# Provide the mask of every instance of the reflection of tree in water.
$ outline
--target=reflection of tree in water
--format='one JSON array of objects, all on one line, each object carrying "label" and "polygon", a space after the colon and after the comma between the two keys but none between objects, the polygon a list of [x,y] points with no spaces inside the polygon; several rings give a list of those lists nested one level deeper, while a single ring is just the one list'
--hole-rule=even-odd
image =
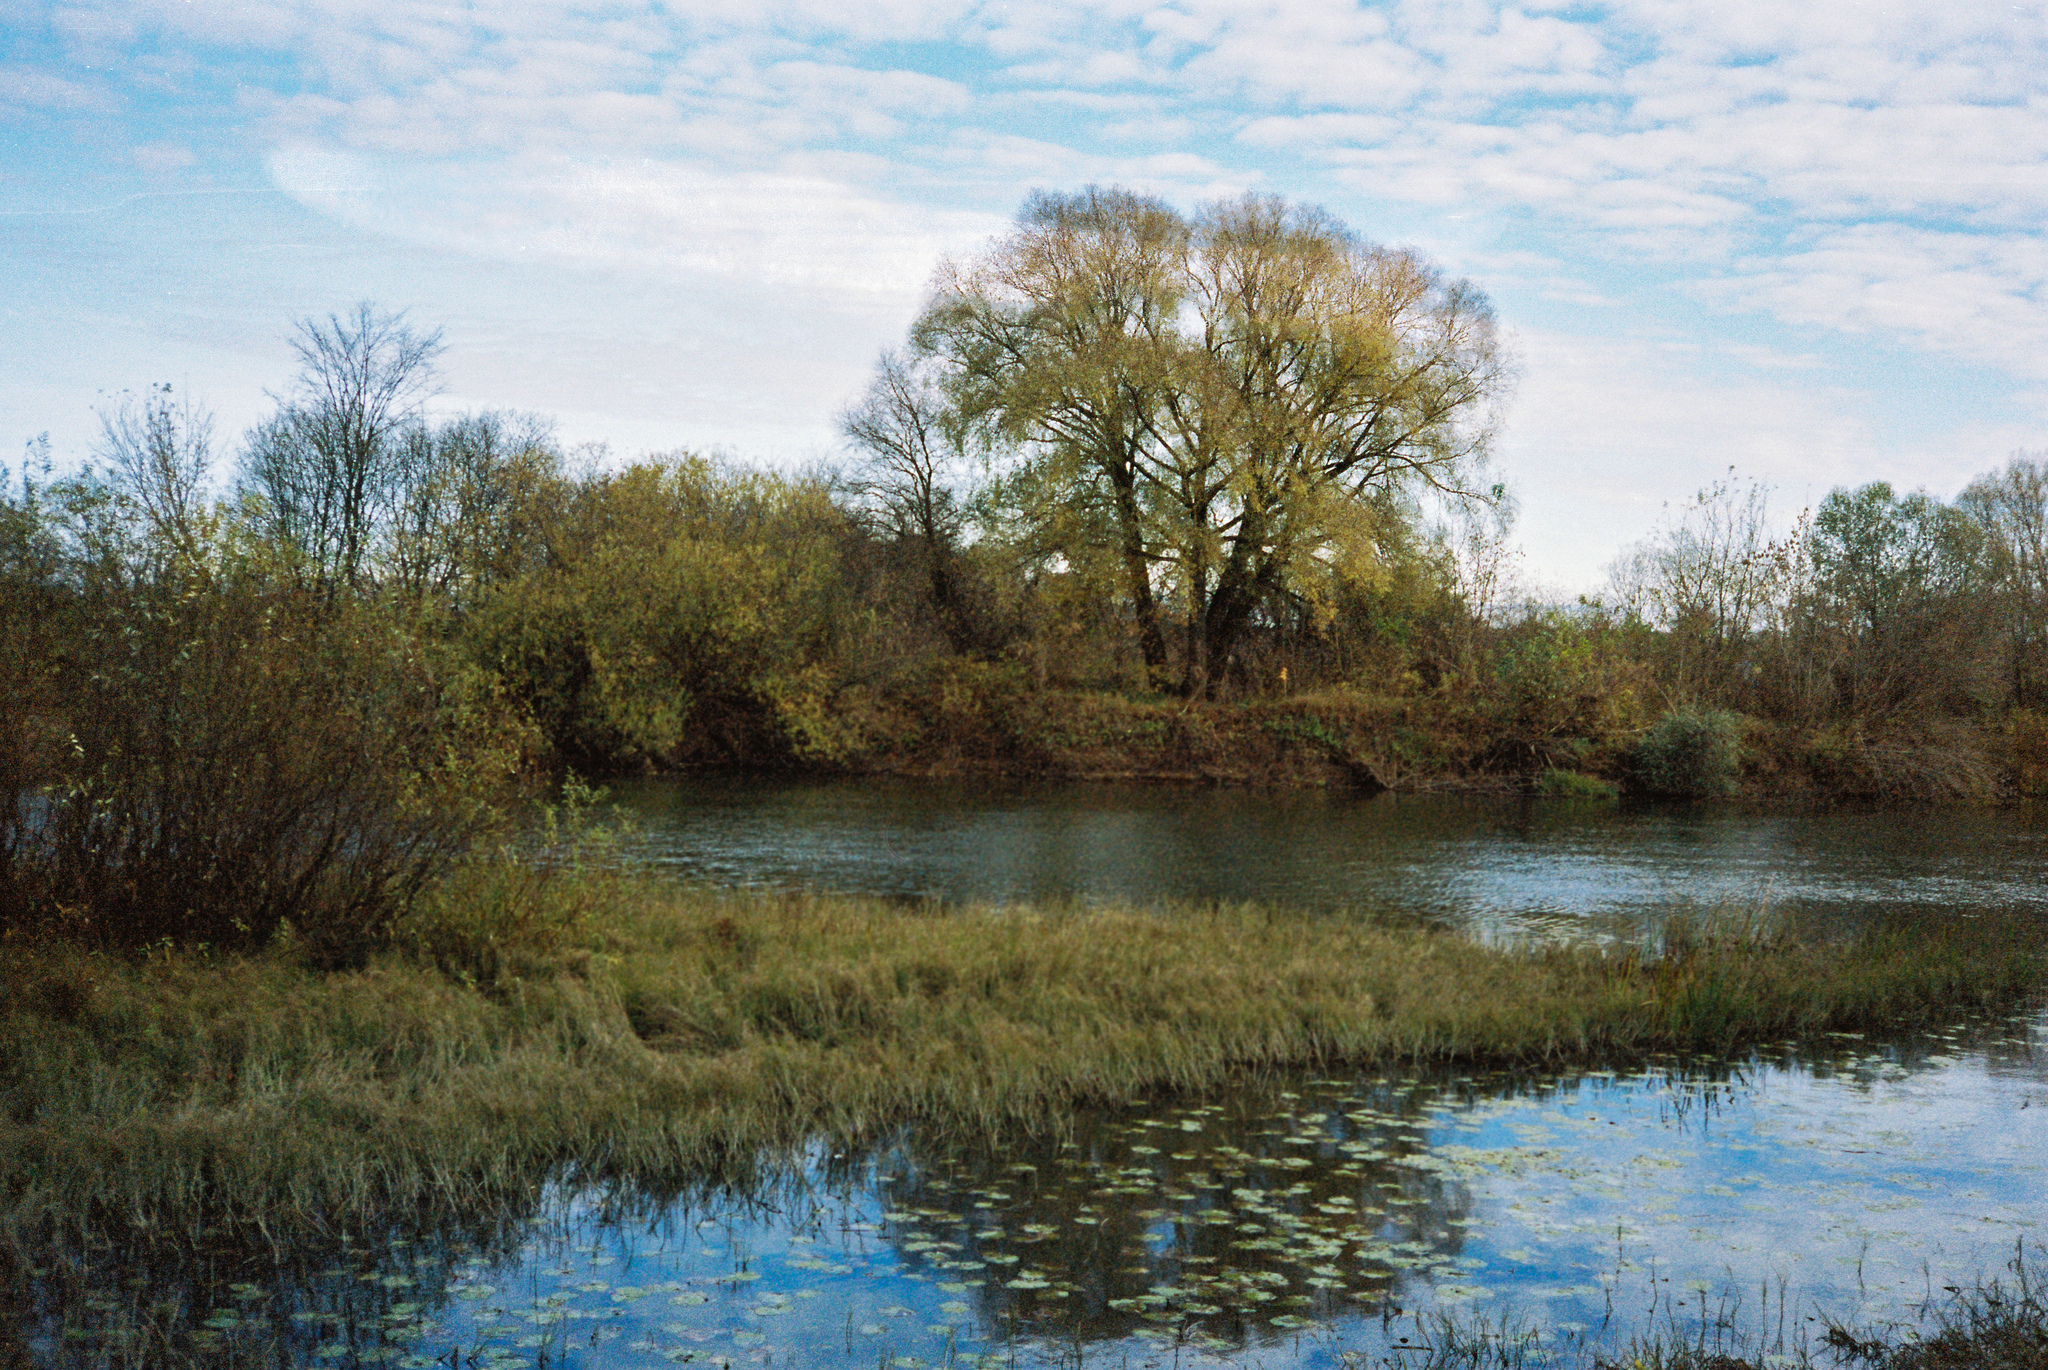
[{"label": "reflection of tree in water", "polygon": [[1236,1342],[1290,1330],[1337,1311],[1370,1312],[1400,1306],[1402,1282],[1424,1272],[1455,1272],[1472,1201],[1465,1188],[1423,1166],[1429,1111],[1469,1100],[1460,1085],[1386,1082],[1356,1089],[1327,1082],[1306,1094],[1249,1086],[1198,1105],[1082,1116],[1064,1141],[996,1154],[927,1158],[893,1184],[889,1236],[905,1263],[937,1280],[975,1283],[985,1323],[1027,1336],[1070,1341],[1120,1339],[1151,1329],[1213,1336]]},{"label": "reflection of tree in water", "polygon": [[396,1359],[449,1300],[449,1286],[465,1272],[500,1261],[531,1236],[532,1199],[477,1215],[413,1215],[393,1219],[373,1231],[271,1233],[254,1225],[212,1226],[197,1220],[183,1233],[145,1226],[103,1227],[86,1239],[46,1244],[31,1256],[0,1246],[0,1302],[16,1312],[0,1325],[0,1364],[114,1367],[195,1364],[214,1366],[365,1363]]}]

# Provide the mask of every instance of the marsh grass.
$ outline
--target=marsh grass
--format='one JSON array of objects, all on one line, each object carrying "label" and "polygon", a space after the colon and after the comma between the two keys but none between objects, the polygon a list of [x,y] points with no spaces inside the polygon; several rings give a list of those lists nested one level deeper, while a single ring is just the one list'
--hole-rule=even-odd
[{"label": "marsh grass", "polygon": [[2007,1276],[1949,1288],[1922,1307],[1918,1326],[1860,1329],[1801,1312],[1788,1317],[1781,1286],[1774,1301],[1771,1279],[1762,1279],[1756,1302],[1734,1288],[1724,1289],[1712,1318],[1678,1318],[1667,1306],[1662,1325],[1647,1327],[1617,1349],[1580,1336],[1559,1337],[1536,1324],[1509,1318],[1469,1318],[1445,1314],[1417,1319],[1412,1344],[1380,1357],[1338,1350],[1337,1360],[1349,1370],[1667,1370],[1818,1370],[1822,1367],[1862,1366],[1867,1370],[2048,1370],[2048,1303],[2039,1277],[2023,1245],[2006,1266]]},{"label": "marsh grass", "polygon": [[0,1244],[20,1255],[115,1230],[189,1238],[224,1224],[331,1230],[383,1211],[463,1211],[533,1193],[551,1175],[666,1185],[708,1175],[749,1182],[762,1158],[811,1136],[859,1142],[909,1124],[944,1140],[1053,1128],[1070,1108],[1156,1091],[1197,1091],[1244,1071],[1313,1064],[1570,1066],[1661,1052],[1723,1052],[1818,1031],[1911,1025],[2020,999],[2043,978],[2038,942],[2017,926],[1874,932],[1839,946],[1801,943],[1771,926],[1713,922],[1667,931],[1655,950],[1501,949],[1364,916],[1320,916],[1253,907],[949,908],[840,897],[704,892],[582,871],[560,876],[551,895],[585,911],[556,937],[509,943],[465,980],[420,957],[392,954],[359,969],[319,973],[283,949],[259,956],[106,957],[57,946],[9,948],[0,986]]},{"label": "marsh grass", "polygon": [[2048,1370],[2048,1289],[2022,1246],[2007,1267],[2008,1276],[1983,1282],[1971,1288],[1949,1288],[1946,1300],[1923,1311],[1928,1329],[1906,1340],[1883,1330],[1863,1333],[1841,1326],[1830,1326],[1826,1342],[1845,1359],[1862,1360],[1882,1370]]}]

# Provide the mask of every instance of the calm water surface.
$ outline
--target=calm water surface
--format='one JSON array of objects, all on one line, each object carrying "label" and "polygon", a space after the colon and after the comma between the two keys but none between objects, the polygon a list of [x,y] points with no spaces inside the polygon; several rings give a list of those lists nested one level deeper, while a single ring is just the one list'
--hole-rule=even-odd
[{"label": "calm water surface", "polygon": [[1442,1313],[1518,1330],[1543,1361],[1647,1333],[1699,1337],[1770,1359],[1815,1346],[1831,1317],[1864,1329],[1912,1323],[1943,1288],[1998,1274],[2022,1244],[2036,1261],[2048,1183],[2048,1073],[2040,1053],[2048,1023],[2033,1016],[1884,1044],[1847,1036],[1734,1064],[1664,1062],[1639,1071],[1552,1077],[1293,1076],[1253,1082],[1201,1099],[1151,1098],[1080,1116],[1068,1134],[992,1148],[922,1148],[910,1137],[867,1156],[801,1156],[797,1179],[761,1193],[662,1200],[559,1189],[489,1233],[380,1235],[282,1257],[246,1249],[153,1277],[109,1259],[103,1295],[69,1297],[35,1324],[31,1350],[40,1364],[97,1364],[133,1327],[140,1288],[176,1314],[172,1342],[206,1360],[244,1350],[269,1365],[655,1366],[666,1363],[843,1367],[1038,1366],[1331,1366],[1394,1363],[1435,1337]]},{"label": "calm water surface", "polygon": [[1792,914],[1840,921],[1882,912],[2048,911],[2048,815],[2034,810],[1902,809],[1775,814],[1704,805],[1647,807],[1468,797],[1408,797],[1137,786],[1067,785],[1004,789],[868,779],[823,784],[720,779],[629,783],[613,794],[641,823],[640,856],[683,878],[737,886],[808,888],[901,897],[1004,902],[1052,899],[1261,901],[1324,909],[1369,906],[1414,913],[1486,937],[1617,934],[1683,909],[1765,903]]}]

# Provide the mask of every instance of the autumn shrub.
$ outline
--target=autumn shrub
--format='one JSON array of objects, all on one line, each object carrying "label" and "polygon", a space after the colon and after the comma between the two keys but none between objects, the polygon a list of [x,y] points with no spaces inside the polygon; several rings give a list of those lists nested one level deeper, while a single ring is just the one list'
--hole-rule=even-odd
[{"label": "autumn shrub", "polygon": [[1526,775],[1555,767],[1584,770],[1596,755],[1616,748],[1639,723],[1651,680],[1647,669],[1631,652],[1629,634],[1595,617],[1545,611],[1503,629],[1492,648],[1490,678],[1482,689],[1488,717],[1474,721],[1488,733],[1495,765]]},{"label": "autumn shrub", "polygon": [[2004,734],[2009,787],[2014,794],[2028,798],[2048,797],[2048,719],[2032,709],[2015,709],[2007,719]]},{"label": "autumn shrub", "polygon": [[477,848],[446,870],[384,926],[381,941],[417,961],[429,963],[465,984],[487,986],[545,965],[576,935],[587,930],[600,912],[606,887],[601,876],[618,869],[621,846],[634,826],[620,809],[606,805],[606,791],[591,787],[571,771],[551,797],[540,799],[502,841]]},{"label": "autumn shrub", "polygon": [[900,748],[930,762],[1008,763],[1033,768],[1048,760],[1047,747],[1057,744],[1047,700],[1034,695],[1026,667],[1015,662],[986,662],[963,658],[941,658],[926,663],[899,683],[893,702],[909,722],[897,740]]},{"label": "autumn shrub", "polygon": [[19,492],[0,481],[0,901],[4,901],[37,808],[36,789],[48,780],[63,749],[58,704],[62,691],[55,667],[59,657],[61,591],[58,574],[60,552],[42,517],[34,488],[25,483]]},{"label": "autumn shrub", "polygon": [[869,611],[852,600],[837,550],[849,522],[821,485],[729,470],[697,458],[648,461],[582,484],[549,533],[553,551],[548,563],[505,585],[474,609],[460,631],[465,651],[526,707],[561,755],[597,768],[710,761],[758,764],[832,763],[860,743],[840,706],[848,652],[866,635]]},{"label": "autumn shrub", "polygon": [[2024,730],[2011,740],[2014,764],[2003,775],[1995,753],[2001,741],[1968,721],[1935,718],[1893,721],[1873,727],[1856,720],[1824,726],[1806,737],[1802,759],[1813,782],[1830,793],[1850,798],[1929,801],[1986,800],[1997,796],[2002,784],[2024,784]]},{"label": "autumn shrub", "polygon": [[151,579],[115,575],[72,589],[63,651],[46,664],[61,685],[53,726],[63,737],[47,770],[0,819],[6,848],[5,919],[13,927],[109,947],[159,943],[257,946],[286,925],[322,956],[348,960],[378,939],[379,929],[498,817],[497,801],[522,759],[524,733],[483,680],[445,668],[403,620],[372,605],[333,602],[261,579],[188,570]]}]

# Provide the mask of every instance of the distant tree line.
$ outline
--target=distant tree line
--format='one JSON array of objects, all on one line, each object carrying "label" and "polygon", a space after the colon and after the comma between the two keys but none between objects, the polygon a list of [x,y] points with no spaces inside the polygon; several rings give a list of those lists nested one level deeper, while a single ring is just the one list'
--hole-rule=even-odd
[{"label": "distant tree line", "polygon": [[1653,536],[1627,551],[1611,570],[1612,608],[1655,634],[1644,642],[1666,691],[1675,698],[1798,722],[1926,716],[1968,717],[2006,708],[2036,709],[2048,698],[2048,584],[2041,557],[2048,542],[2048,455],[2020,452],[1946,504],[1922,492],[1901,495],[1883,481],[1834,491],[1783,535],[1772,535],[1765,485],[1723,481],[1699,493]]}]

